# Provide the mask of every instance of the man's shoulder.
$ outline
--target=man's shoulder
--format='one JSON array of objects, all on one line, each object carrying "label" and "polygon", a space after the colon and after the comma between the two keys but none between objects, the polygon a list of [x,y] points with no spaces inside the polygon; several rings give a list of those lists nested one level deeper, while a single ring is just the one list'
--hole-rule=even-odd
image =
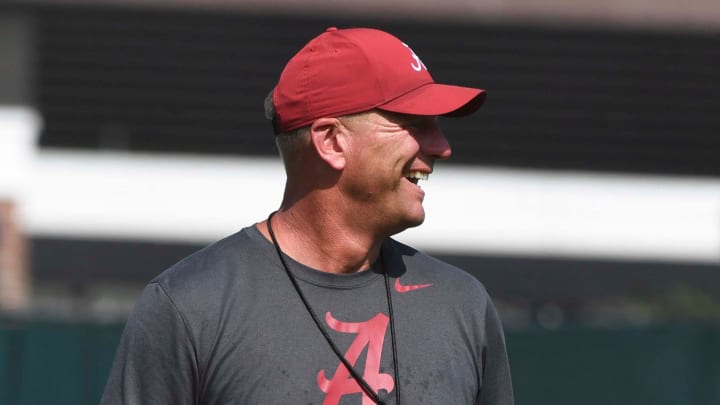
[{"label": "man's shoulder", "polygon": [[235,279],[241,277],[257,266],[258,262],[262,257],[260,248],[261,243],[253,233],[254,228],[248,227],[213,243],[201,249],[182,259],[155,277],[151,282],[159,284],[166,292],[172,295],[179,294],[186,290],[198,291],[213,289],[219,286],[226,286]]},{"label": "man's shoulder", "polygon": [[475,277],[463,269],[390,238],[389,242],[393,252],[394,259],[400,267],[400,277],[404,274],[412,275],[413,278],[420,278],[429,282],[433,282],[438,286],[444,286],[448,289],[454,291],[459,294],[466,293],[464,294],[486,296],[487,292],[483,284]]}]

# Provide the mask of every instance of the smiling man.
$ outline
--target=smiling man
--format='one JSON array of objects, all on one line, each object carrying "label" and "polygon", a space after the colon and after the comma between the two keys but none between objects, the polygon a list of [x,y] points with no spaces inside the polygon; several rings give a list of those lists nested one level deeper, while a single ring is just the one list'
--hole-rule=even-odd
[{"label": "smiling man", "polygon": [[408,404],[514,404],[502,326],[486,290],[476,279],[461,270],[392,240],[391,236],[425,221],[424,192],[418,184],[431,176],[435,161],[451,157],[451,147],[438,125],[437,116],[465,116],[477,110],[484,101],[484,90],[435,83],[419,57],[404,43],[388,33],[371,29],[329,29],[309,42],[287,64],[265,104],[267,117],[271,119],[288,179],[280,208],[264,220],[197,252],[159,275],[145,289],[128,321],[103,398],[103,404]]}]

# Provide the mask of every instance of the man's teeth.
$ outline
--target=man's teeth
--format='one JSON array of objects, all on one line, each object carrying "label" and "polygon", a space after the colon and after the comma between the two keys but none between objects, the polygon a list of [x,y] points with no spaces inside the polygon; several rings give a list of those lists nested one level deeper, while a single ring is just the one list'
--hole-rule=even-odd
[{"label": "man's teeth", "polygon": [[428,180],[429,176],[429,174],[424,172],[416,171],[412,171],[404,176],[411,180]]}]

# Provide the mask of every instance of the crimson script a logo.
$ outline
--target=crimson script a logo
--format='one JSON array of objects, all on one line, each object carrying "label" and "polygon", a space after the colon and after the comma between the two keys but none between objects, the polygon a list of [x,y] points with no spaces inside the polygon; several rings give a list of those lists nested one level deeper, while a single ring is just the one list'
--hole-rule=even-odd
[{"label": "crimson script a logo", "polygon": [[[363,351],[367,347],[365,366],[362,376],[374,391],[384,390],[389,393],[394,389],[394,380],[392,375],[380,373],[380,367],[383,344],[389,320],[386,315],[379,313],[368,321],[355,323],[351,322],[343,322],[334,318],[331,313],[327,312],[325,318],[329,327],[338,332],[357,334],[344,356],[351,365],[355,366]],[[373,401],[364,393],[358,383],[354,380],[345,366],[340,361],[331,379],[327,378],[325,370],[319,371],[317,379],[319,387],[326,395],[321,405],[338,405],[344,395],[362,393],[362,405],[374,405]]]}]

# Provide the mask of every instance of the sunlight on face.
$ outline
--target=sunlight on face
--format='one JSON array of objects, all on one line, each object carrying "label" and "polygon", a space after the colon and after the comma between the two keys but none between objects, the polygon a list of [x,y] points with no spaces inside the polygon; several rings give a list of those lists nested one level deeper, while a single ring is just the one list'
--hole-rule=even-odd
[{"label": "sunlight on face", "polygon": [[342,176],[342,190],[353,203],[353,212],[368,224],[381,228],[386,228],[389,235],[420,224],[424,221],[425,213],[422,204],[425,194],[418,182],[427,179],[432,171],[435,160],[445,158],[450,155],[450,147],[439,129],[436,116],[420,116],[374,111],[340,118],[341,124],[349,131],[347,163]]}]

